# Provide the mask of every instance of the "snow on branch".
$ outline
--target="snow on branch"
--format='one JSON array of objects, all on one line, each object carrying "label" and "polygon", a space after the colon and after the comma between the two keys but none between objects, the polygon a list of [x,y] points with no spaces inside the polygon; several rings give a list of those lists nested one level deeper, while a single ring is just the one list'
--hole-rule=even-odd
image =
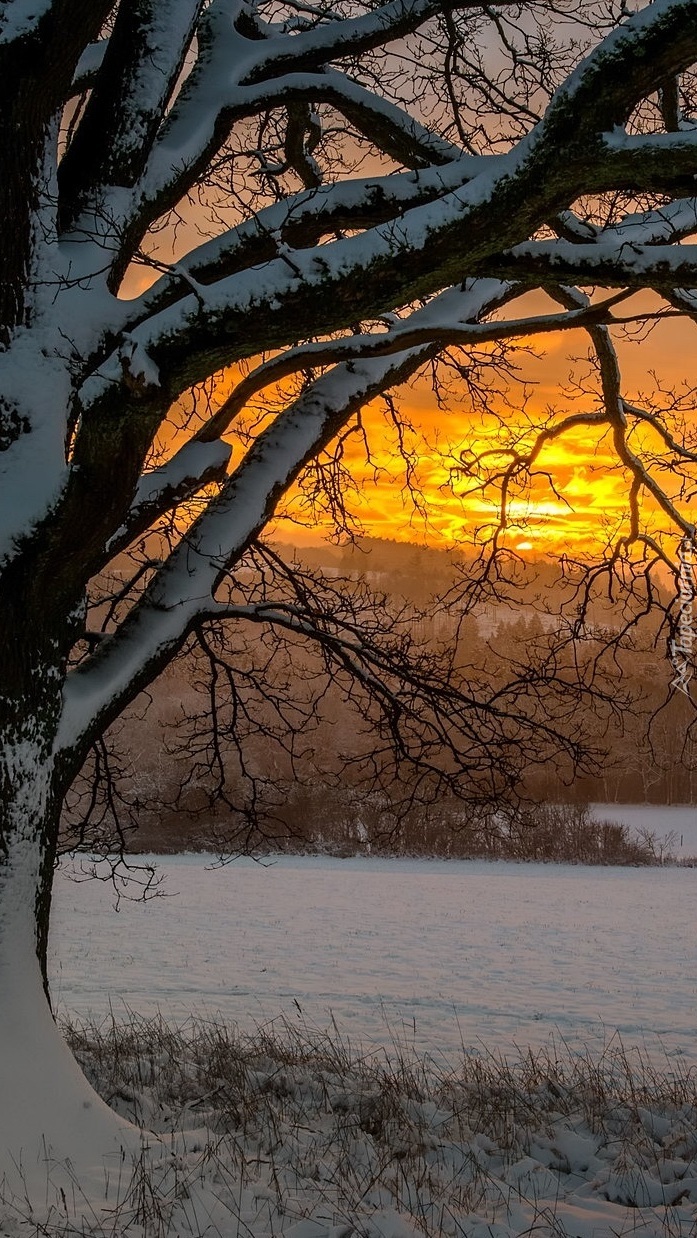
[{"label": "snow on branch", "polygon": [[697,232],[697,197],[677,199],[653,210],[627,215],[614,226],[607,227],[600,231],[595,229],[595,240],[602,238],[604,243],[615,241],[620,245],[629,243],[643,245],[654,245],[660,243],[676,243]]},{"label": "snow on branch", "polygon": [[615,129],[603,135],[602,144],[603,150],[598,169],[605,168],[604,179],[609,179],[617,187],[633,191],[638,184],[645,191],[685,194],[693,191],[697,153],[697,129],[677,133],[638,135],[627,135],[623,129]]},{"label": "snow on branch", "polygon": [[[602,228],[577,218],[569,211],[562,212],[554,224],[560,238],[555,241],[528,241],[516,246],[506,254],[492,259],[491,266],[500,274],[505,272],[524,280],[527,265],[529,283],[548,282],[549,274],[576,283],[603,283],[634,287],[652,284],[674,297],[677,284],[681,281],[687,286],[697,282],[697,245],[684,245],[684,240],[697,234],[697,196],[677,199],[651,210],[627,214],[615,224]],[[684,303],[681,307],[691,313],[695,307]]]},{"label": "snow on branch", "polygon": [[408,167],[428,167],[463,160],[464,150],[432,131],[403,109],[335,70],[326,70],[316,83],[313,92],[315,101],[330,103],[377,147],[390,157]]},{"label": "snow on branch", "polygon": [[115,533],[106,548],[110,559],[121,552],[136,538],[144,534],[158,517],[175,508],[209,484],[222,481],[225,475],[232,451],[229,445],[219,439],[205,442],[194,440],[184,444],[168,462],[145,473],[140,480],[130,509],[123,526]]},{"label": "snow on branch", "polygon": [[199,440],[208,441],[228,429],[237,415],[260,390],[302,369],[388,356],[425,347],[472,346],[546,333],[584,328],[596,323],[615,323],[663,316],[662,311],[632,314],[627,318],[617,317],[611,311],[628,296],[624,291],[601,301],[563,312],[482,323],[455,321],[450,298],[439,298],[428,309],[405,320],[398,319],[393,327],[384,332],[365,333],[325,342],[313,343],[289,350],[259,366],[239,383],[232,394],[199,435]]},{"label": "snow on branch", "polygon": [[490,174],[501,162],[501,156],[467,156],[443,166],[324,185],[299,193],[263,209],[233,228],[191,250],[179,263],[168,267],[165,275],[140,297],[127,304],[129,325],[134,325],[187,292],[193,278],[200,294],[205,296],[204,286],[224,276],[277,257],[279,243],[303,248],[316,244],[325,234],[351,228],[368,227],[384,222],[414,206],[429,202],[460,187],[480,174]]},{"label": "snow on branch", "polygon": [[129,333],[125,332],[119,348],[118,355],[125,384],[134,393],[144,392],[148,387],[160,387],[160,375],[157,366],[139,341],[133,338]]},{"label": "snow on branch", "polygon": [[490,258],[485,265],[487,271],[493,276],[527,282],[530,286],[544,285],[550,282],[634,288],[650,287],[667,290],[697,286],[697,244],[668,245],[660,244],[641,244],[612,237],[606,240],[603,232],[595,243],[578,245],[564,240],[550,241],[528,241],[515,246],[509,252]]},{"label": "snow on branch", "polygon": [[330,104],[346,116],[386,154],[411,167],[442,165],[464,158],[462,149],[433,133],[398,106],[377,96],[338,71],[299,72],[294,60],[284,75],[260,83],[241,84],[231,79],[229,60],[225,58],[225,79],[218,98],[212,88],[210,67],[199,85],[202,99],[198,100],[195,80],[187,82],[158,140],[154,145],[140,184],[133,196],[133,217],[150,219],[175,203],[186,192],[223,144],[237,121],[295,103]]},{"label": "snow on branch", "polygon": [[[486,266],[489,256],[531,234],[529,203],[535,200],[540,224],[557,210],[559,166],[568,168],[569,197],[576,197],[572,184],[598,183],[604,175],[610,188],[612,158],[603,145],[608,123],[618,121],[652,83],[654,63],[687,64],[697,55],[697,3],[665,1],[630,18],[583,62],[554,97],[544,118],[514,149],[436,203],[416,206],[394,221],[310,251],[294,252],[291,263],[284,254],[260,270],[223,278],[208,286],[203,299],[183,295],[175,308],[164,309],[133,331],[157,364],[189,383],[251,351],[238,348],[246,333],[242,322],[252,312],[261,328],[256,350],[284,347],[295,338],[344,329],[355,317],[376,315],[452,283],[458,277],[482,272],[507,277],[505,266]],[[217,109],[227,91],[228,104],[238,91],[240,109],[251,106],[255,87],[246,87],[262,64],[282,63],[285,41],[317,51],[326,49],[322,28],[295,36],[284,35],[252,44],[234,28],[229,4],[213,4],[203,16],[216,37],[203,41],[202,66],[191,73],[166,125],[148,177],[160,158],[168,171],[197,159],[213,134],[218,143]],[[332,83],[342,75],[329,72],[316,77],[293,73],[289,77],[259,86],[259,104],[308,96],[322,77]],[[556,276],[575,282],[576,269],[564,270],[562,241],[545,252],[545,261],[554,261]],[[676,279],[673,254],[663,269],[669,281],[687,286],[696,281],[682,266]],[[633,58],[651,65],[640,82],[620,69]],[[599,250],[584,258],[599,281],[604,273]],[[637,281],[651,273],[637,257],[633,265]],[[205,106],[194,105],[198,90],[205,92]],[[516,261],[531,251],[513,251]],[[114,381],[108,362],[104,374]],[[409,13],[426,11],[415,4]]]},{"label": "snow on branch", "polygon": [[[122,235],[130,241],[164,210],[174,205],[224,143],[236,119],[296,101],[328,101],[361,124],[358,115],[364,108],[364,128],[387,134],[384,140],[401,146],[400,158],[418,162],[452,160],[461,168],[461,152],[426,130],[393,104],[379,98],[328,65],[354,47],[390,36],[405,25],[412,30],[438,10],[434,0],[394,0],[361,17],[323,23],[295,34],[268,26],[247,37],[245,10],[231,0],[216,0],[199,16],[198,57],[155,141],[142,178],[131,194],[122,223]],[[576,195],[571,183],[605,176],[611,188],[613,161],[623,157],[607,144],[608,128],[617,125],[652,85],[654,66],[669,62],[674,71],[697,57],[697,4],[665,0],[629,18],[585,59],[554,97],[543,120],[487,173],[474,174],[479,196],[454,203],[462,230],[466,211],[495,200],[496,192],[507,200],[499,235],[502,247],[530,235],[529,202],[540,197],[539,184],[549,184],[550,215],[558,208],[557,184],[560,166],[567,168],[570,199]],[[454,219],[444,203],[439,221],[432,213],[427,231],[411,230],[412,211],[395,225],[385,255],[398,267],[401,253],[408,250],[413,268],[416,254],[455,244],[464,258],[467,253],[462,237],[445,242]],[[434,291],[455,279],[454,262],[443,271],[434,253],[430,283],[403,280],[403,301]],[[357,278],[367,256],[353,246],[354,262],[341,255],[344,276]],[[640,80],[622,67],[636,60],[649,65]],[[289,339],[282,333],[261,342],[263,347],[279,347]],[[480,257],[475,244],[470,249],[471,267],[462,274],[474,274]],[[510,202],[520,203],[521,234],[513,237],[516,215]],[[382,312],[387,306],[367,303],[362,313]],[[186,310],[180,325],[185,335],[192,323]],[[323,261],[329,261],[335,245],[324,247]],[[233,359],[217,353],[214,361],[219,365]],[[489,239],[496,237],[496,218],[488,228]],[[386,297],[393,302],[400,297],[394,287]],[[297,306],[291,307],[288,316],[297,321]],[[545,204],[540,201],[540,221],[545,219]],[[210,307],[219,325],[214,297]],[[394,244],[403,231],[406,244]],[[287,263],[278,270],[288,276]],[[330,330],[344,325],[335,321]]]},{"label": "snow on branch", "polygon": [[641,156],[649,154],[664,158],[669,157],[672,162],[678,157],[694,160],[697,147],[697,125],[696,127],[678,132],[639,134],[628,134],[623,128],[616,128],[604,135],[604,140],[607,150],[624,153],[635,153]]},{"label": "snow on branch", "polygon": [[0,525],[0,566],[17,554],[23,541],[48,514],[59,498],[67,476],[64,454],[66,427],[65,412],[70,396],[69,382],[59,358],[44,352],[40,340],[32,340],[28,333],[16,342],[13,348],[0,352]]},{"label": "snow on branch", "polygon": [[[152,156],[140,190],[141,201],[172,201],[191,184],[192,178],[223,142],[236,118],[296,100],[316,102],[324,98],[341,107],[342,99],[357,116],[362,106],[372,112],[374,125],[412,142],[418,140],[422,157],[455,158],[462,153],[455,147],[439,149],[443,143],[388,102],[377,98],[343,75],[326,71],[331,60],[348,54],[355,38],[357,44],[381,45],[394,28],[393,21],[414,29],[440,8],[433,0],[397,0],[361,18],[332,23],[295,35],[282,34],[250,42],[235,29],[232,4],[219,2],[202,16],[200,57],[174,106]],[[534,144],[550,129],[557,144],[560,126],[566,128],[570,109],[577,113],[577,132],[589,126],[598,134],[618,111],[618,63],[630,58],[634,42],[668,44],[673,30],[663,31],[661,21],[640,21],[631,19],[622,26],[622,45],[611,35],[584,61],[554,98],[547,115],[534,132]],[[689,64],[697,49],[697,33],[684,30],[679,63]],[[623,107],[628,110],[643,92],[623,79]]]},{"label": "snow on branch", "polygon": [[[411,376],[435,351],[425,347],[392,357],[336,366],[319,379],[262,432],[224,486],[183,537],[116,633],[105,640],[87,663],[73,670],[67,680],[58,748],[68,750],[81,743],[87,733],[100,729],[153,677],[153,669],[165,663],[185,639],[193,623],[216,613],[214,595],[220,575],[232,567],[273,516],[277,501],[304,467],[339,431],[352,414],[377,395]],[[495,281],[481,281],[464,289],[453,289],[442,295],[465,318],[477,318],[504,302],[513,290]]]},{"label": "snow on branch", "polygon": [[[610,189],[637,146],[619,132],[638,102],[697,57],[697,0],[657,0],[627,19],[591,52],[556,93],[543,119],[503,156],[472,160],[333,67],[415,29],[442,10],[441,0],[391,0],[357,17],[324,20],[296,32],[261,24],[236,1],[142,0],[137,12],[149,15],[143,35],[126,29],[127,3],[116,14],[125,40],[136,38],[138,52],[108,95],[104,60],[97,74],[106,92],[100,101],[96,86],[66,157],[62,183],[70,206],[95,186],[95,165],[77,159],[92,124],[128,80],[132,108],[112,118],[105,134],[121,134],[112,151],[100,151],[96,171],[113,176],[98,222],[129,257],[157,212],[177,202],[224,146],[233,123],[290,102],[326,100],[365,129],[383,126],[380,145],[403,144],[400,158],[443,164],[418,173],[318,191],[275,206],[194,253],[122,314],[137,317],[125,335],[112,304],[100,345],[90,352],[91,377],[83,383],[68,425],[78,425],[73,451],[90,432],[97,452],[120,447],[119,430],[130,418],[122,443],[138,422],[133,474],[148,448],[148,435],[179,392],[236,360],[285,347],[292,352],[255,377],[265,383],[289,364],[334,365],[264,431],[153,579],[122,625],[68,680],[61,745],[68,748],[102,727],[168,659],[194,624],[214,609],[217,583],[268,521],[281,494],[357,409],[447,345],[576,324],[594,331],[615,300],[492,327],[479,321],[487,309],[506,300],[510,292],[497,278],[540,283],[578,282],[697,288],[697,246],[666,244],[691,234],[689,194],[672,209],[584,239],[528,240],[584,194]],[[150,504],[163,504],[212,470],[222,478],[223,455],[176,476],[173,467],[144,481],[120,536],[128,537]],[[426,310],[380,335],[363,334],[353,324],[435,297]],[[648,145],[682,166],[693,139],[683,131]],[[63,336],[49,346],[71,380],[80,367]],[[77,227],[52,248],[57,260],[81,233]],[[183,53],[193,44],[191,73],[180,82]],[[351,329],[352,339],[297,345]],[[55,268],[47,266],[45,302],[54,297]],[[103,434],[98,414],[100,400],[114,415]],[[121,401],[134,393],[148,395],[123,414]],[[115,507],[114,528],[122,522],[129,493]],[[88,250],[94,218],[81,217]],[[52,433],[65,453],[64,424]],[[492,20],[491,7],[465,3],[459,7],[479,9]],[[344,222],[351,235],[329,238]],[[106,51],[119,61],[118,39]],[[61,287],[61,309],[72,303]],[[156,30],[157,56],[148,57]],[[218,422],[205,432],[218,439]]]},{"label": "snow on branch", "polygon": [[581,134],[591,123],[596,132],[616,129],[624,125],[637,102],[660,89],[669,75],[679,73],[694,63],[697,40],[697,5],[694,0],[655,0],[622,22],[576,67],[554,95],[543,124],[564,127],[573,122],[575,109]]},{"label": "snow on branch", "polygon": [[[381,48],[419,28],[430,18],[442,12],[442,0],[389,0],[369,13],[318,24],[311,29],[294,34],[273,35],[262,42],[256,63],[248,69],[242,81],[247,85],[277,77],[290,70],[294,72],[319,68],[338,57],[354,56],[377,47]],[[455,0],[453,7],[458,10],[481,9],[481,0]],[[513,0],[503,0],[507,3],[513,4]]]},{"label": "snow on branch", "polygon": [[75,222],[82,210],[101,208],[105,186],[132,186],[145,166],[153,140],[169,103],[194,33],[201,0],[140,0],[138,4],[121,4],[87,103],[60,166],[61,203],[64,223]]},{"label": "snow on branch", "polygon": [[[308,250],[294,251],[290,262],[285,254],[259,268],[243,271],[206,286],[203,294],[189,294],[132,329],[131,336],[169,377],[173,387],[187,385],[209,375],[211,370],[262,350],[282,347],[300,336],[316,336],[343,329],[358,318],[390,312],[395,306],[448,285],[468,274],[464,258],[483,257],[506,232],[527,231],[528,223],[525,195],[533,178],[539,196],[539,166],[528,167],[525,149],[519,148],[456,191],[404,213],[398,222],[380,225],[368,231]],[[83,408],[90,407],[120,375],[116,357],[106,361],[82,391]],[[509,190],[516,175],[521,184],[520,222],[512,215]],[[253,338],[247,329],[253,314],[256,332]]]},{"label": "snow on branch", "polygon": [[71,95],[77,95],[93,87],[98,73],[103,63],[104,57],[108,44],[108,40],[104,39],[87,45],[78,62],[74,75],[71,90]]},{"label": "snow on branch", "polygon": [[[258,366],[239,382],[221,406],[197,434],[197,441],[212,442],[228,431],[238,415],[254,396],[264,388],[305,367],[344,364],[383,357],[390,358],[400,352],[426,356],[450,343],[479,343],[500,337],[499,325],[477,323],[478,317],[499,307],[515,295],[516,285],[480,280],[461,288],[448,290],[427,306],[402,319],[397,318],[393,328],[382,334],[368,334],[292,349]],[[528,327],[512,330],[511,335],[527,333]]]},{"label": "snow on branch", "polygon": [[0,44],[9,44],[36,32],[42,21],[50,11],[54,4],[54,0],[14,0],[4,4],[0,13]]},{"label": "snow on branch", "polygon": [[[511,213],[508,189],[517,170],[522,192],[540,169],[528,166],[520,153],[502,162],[497,173],[483,174],[453,193],[406,212],[397,225],[383,224],[366,232],[308,250],[293,250],[290,260],[285,252],[264,266],[234,274],[180,298],[133,329],[130,336],[174,382],[185,386],[252,352],[283,347],[301,335],[309,337],[344,329],[358,318],[377,316],[468,273],[468,263],[497,278],[565,282],[607,283],[617,286],[664,283],[685,287],[697,283],[697,252],[693,246],[639,246],[612,239],[581,246],[565,241],[523,242],[501,256],[487,254],[507,231],[522,230],[527,214],[525,196],[521,191],[520,224]],[[88,407],[119,374],[115,362],[106,361],[82,392],[83,407]],[[252,342],[245,328],[253,314],[258,332]]]}]

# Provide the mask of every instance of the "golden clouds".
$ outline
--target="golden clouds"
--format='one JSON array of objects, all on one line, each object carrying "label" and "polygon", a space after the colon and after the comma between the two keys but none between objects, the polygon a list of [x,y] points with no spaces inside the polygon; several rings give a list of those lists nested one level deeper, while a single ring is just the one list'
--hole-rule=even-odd
[{"label": "golden clouds", "polygon": [[[286,498],[273,531],[285,540],[310,541],[332,534],[338,494],[342,492],[350,527],[370,535],[451,545],[488,537],[504,525],[507,544],[528,553],[593,553],[629,531],[630,472],[619,460],[608,422],[577,422],[558,435],[558,427],[569,418],[596,417],[603,409],[598,371],[589,355],[585,332],[558,332],[535,351],[528,344],[517,348],[480,398],[451,370],[436,396],[428,375],[395,393],[394,401],[376,400],[364,410],[354,425]],[[661,323],[636,345],[615,332],[623,373],[623,391],[632,402],[662,401],[669,408],[668,386],[677,382],[696,338],[694,324],[673,319]],[[243,411],[227,438],[234,442],[233,461],[237,465],[252,438],[291,399],[291,380],[286,380]],[[649,464],[673,498],[678,484],[665,465],[665,443],[639,422],[629,435],[630,448]],[[642,526],[654,534],[669,526],[654,498],[643,496],[641,508]],[[231,369],[211,393],[212,407],[221,404],[242,374]],[[681,405],[688,426],[697,422],[689,397]],[[542,428],[548,437],[541,445],[535,443]],[[502,485],[508,494],[503,513]]]}]

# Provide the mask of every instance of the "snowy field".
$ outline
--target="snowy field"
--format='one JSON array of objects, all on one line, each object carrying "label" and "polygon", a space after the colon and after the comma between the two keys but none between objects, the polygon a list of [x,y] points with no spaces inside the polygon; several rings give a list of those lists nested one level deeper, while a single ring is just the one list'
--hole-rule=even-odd
[{"label": "snowy field", "polygon": [[671,841],[670,849],[678,859],[697,856],[697,807],[685,806],[656,806],[609,804],[594,804],[591,811],[596,818],[626,824],[635,832],[645,828],[654,833],[659,840],[669,836]]},{"label": "snowy field", "polygon": [[[115,905],[109,884],[75,880],[77,865],[64,865],[58,874],[52,972],[59,1014],[101,1019],[100,1029],[74,1033],[73,1046],[93,1082],[123,1116],[154,1132],[133,1166],[106,1176],[100,1166],[74,1184],[73,1163],[51,1162],[40,1215],[27,1213],[23,1185],[11,1195],[0,1177],[0,1238],[64,1237],[76,1233],[122,1238],[475,1238],[694,1238],[697,1228],[697,868],[637,869],[502,863],[284,857],[266,866],[247,859],[217,870],[202,855],[159,859],[165,897]],[[130,1010],[182,1024],[182,1036],[153,1021],[115,1029]],[[250,1032],[260,1025],[278,1035],[230,1041],[219,1016]],[[677,828],[670,813],[664,833]]]},{"label": "snowy field", "polygon": [[515,1054],[516,1047],[541,1046],[558,1034],[574,1049],[586,1046],[598,1052],[618,1030],[626,1045],[644,1045],[657,1061],[667,1057],[697,1062],[697,870],[597,868],[505,863],[283,857],[266,866],[244,859],[222,869],[211,869],[201,855],[159,859],[166,896],[145,904],[122,901],[116,913],[112,888],[98,882],[73,883],[65,866],[58,875],[52,954],[53,992],[62,1015],[125,1015],[124,1007],[182,1022],[192,1015],[233,1020],[246,1030],[284,1015],[291,1023],[327,1027],[332,1019],[353,1044],[389,1044],[392,1038],[435,1056],[458,1057],[461,1048]]}]

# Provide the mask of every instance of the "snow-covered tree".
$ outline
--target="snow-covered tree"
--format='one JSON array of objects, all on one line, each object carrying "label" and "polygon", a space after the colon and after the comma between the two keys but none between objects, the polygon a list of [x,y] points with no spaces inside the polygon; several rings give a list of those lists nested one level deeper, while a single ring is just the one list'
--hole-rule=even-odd
[{"label": "snow-covered tree", "polygon": [[[41,982],[61,802],[90,746],[170,661],[198,625],[220,619],[266,621],[313,635],[304,610],[236,601],[228,583],[293,484],[365,406],[450,350],[465,359],[493,342],[564,330],[586,331],[597,354],[602,400],[549,420],[531,447],[512,450],[496,466],[504,497],[533,470],[543,443],[582,423],[610,436],[629,481],[629,520],[612,553],[638,545],[666,554],[642,526],[640,498],[648,493],[681,531],[692,530],[679,482],[697,457],[673,417],[624,402],[611,324],[633,317],[632,292],[651,288],[671,313],[696,310],[697,137],[691,68],[697,59],[697,0],[655,0],[648,4],[539,0],[485,4],[469,0],[317,0],[5,0],[0,6],[0,867],[0,1095],[53,1086],[58,1052]],[[171,536],[101,640],[85,633],[89,585],[163,517]],[[57,1144],[84,1098],[66,1061],[47,1134]],[[228,366],[227,398],[186,420],[180,401]],[[364,678],[379,672],[345,631],[330,638]],[[233,434],[246,406],[267,389],[274,394],[249,438]],[[524,312],[514,303],[532,288],[550,294],[547,312]],[[651,422],[654,441],[642,456],[633,429]]]}]

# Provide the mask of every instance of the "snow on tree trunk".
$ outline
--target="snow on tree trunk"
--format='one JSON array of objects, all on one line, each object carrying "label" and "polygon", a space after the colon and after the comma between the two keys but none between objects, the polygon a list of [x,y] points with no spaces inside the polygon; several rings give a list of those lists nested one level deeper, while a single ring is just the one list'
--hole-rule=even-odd
[{"label": "snow on tree trunk", "polygon": [[[38,950],[39,926],[36,912],[44,897],[44,866],[52,843],[51,763],[40,735],[32,740],[27,727],[24,739],[3,748],[5,794],[0,869],[0,1124],[0,1156],[5,1176],[0,1181],[0,1196],[60,1203],[60,1193],[73,1173],[82,1181],[94,1171],[104,1183],[104,1164],[123,1169],[123,1153],[138,1150],[139,1133],[116,1116],[92,1090],[64,1042],[52,1016],[44,990]],[[69,1160],[72,1170],[59,1168]]]},{"label": "snow on tree trunk", "polygon": [[0,711],[0,1064],[0,1199],[19,1198],[31,1207],[61,1207],[61,1188],[65,1191],[74,1175],[87,1195],[93,1194],[89,1182],[103,1184],[110,1165],[124,1177],[124,1157],[140,1150],[140,1133],[113,1113],[87,1083],[54,1022],[45,990],[41,959],[45,951],[58,814],[54,792],[53,738],[60,701],[60,670],[23,658],[27,650],[18,639],[11,649],[16,668],[14,691],[4,694]]}]

